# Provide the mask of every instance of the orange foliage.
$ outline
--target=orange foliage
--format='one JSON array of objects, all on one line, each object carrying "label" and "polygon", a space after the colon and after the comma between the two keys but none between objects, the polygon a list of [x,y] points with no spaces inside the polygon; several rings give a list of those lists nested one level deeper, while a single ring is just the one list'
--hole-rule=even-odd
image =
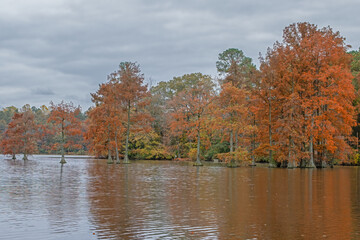
[{"label": "orange foliage", "polygon": [[[105,156],[110,152],[118,154],[119,150],[115,151],[120,140],[126,139],[125,150],[125,158],[129,152],[127,150],[130,133],[146,133],[150,132],[150,125],[151,117],[144,109],[150,102],[149,94],[147,90],[147,86],[143,85],[144,76],[140,73],[140,69],[137,64],[128,62],[121,62],[118,70],[108,76],[108,82],[100,85],[97,93],[91,94],[95,107],[89,111],[89,129],[87,134],[87,138],[90,142],[90,150],[98,156]],[[123,136],[126,131],[126,137]]]},{"label": "orange foliage", "polygon": [[[169,104],[173,110],[170,115],[171,118],[170,123],[170,129],[172,135],[179,138],[182,134],[186,133],[187,138],[189,139],[197,141],[199,146],[200,146],[201,131],[204,129],[204,125],[206,121],[206,115],[209,114],[209,110],[208,106],[212,101],[214,97],[213,84],[209,76],[202,76],[194,74],[190,75],[185,75],[184,78],[189,77],[189,78],[194,76],[197,77],[197,83],[192,86],[187,87],[181,91],[176,94]],[[200,160],[200,154],[198,149],[197,152],[197,159]]]},{"label": "orange foliage", "polygon": [[12,154],[12,155],[20,153],[24,153],[24,158],[26,158],[26,154],[34,154],[37,150],[36,140],[38,136],[37,131],[38,127],[35,123],[34,119],[34,115],[30,109],[26,111],[21,113],[15,113],[12,118],[11,122],[9,123],[8,128],[5,132],[1,143],[1,147],[4,154]]},{"label": "orange foliage", "polygon": [[[62,102],[58,104],[50,103],[50,107],[51,111],[47,122],[52,124],[53,131],[61,135],[62,143],[64,147],[72,146],[72,148],[80,148],[81,145],[71,141],[71,136],[78,136],[82,134],[81,129],[81,120],[76,117],[80,112],[80,107],[76,107],[71,103],[66,103]],[[58,143],[56,143],[51,147],[54,149],[58,147]]]},{"label": "orange foliage", "polygon": [[230,138],[230,151],[233,151],[233,139],[235,136],[235,134],[240,134],[245,135],[249,131],[248,116],[249,114],[248,103],[246,99],[249,95],[248,91],[242,88],[235,87],[232,82],[228,82],[222,85],[222,90],[219,95],[216,102],[214,113],[214,117],[213,121],[215,121],[214,127],[224,130],[231,135],[225,134],[223,135]]},{"label": "orange foliage", "polygon": [[88,120],[88,131],[86,137],[90,143],[90,151],[97,156],[107,156],[109,148],[114,152],[115,144],[115,135],[120,140],[124,132],[124,128],[122,124],[125,118],[123,110],[117,107],[116,96],[118,95],[115,90],[114,84],[110,82],[99,85],[99,89],[96,93],[92,94],[92,101],[97,105],[88,112],[89,119]]},{"label": "orange foliage", "polygon": [[[333,158],[346,159],[349,148],[348,144],[351,128],[354,124],[354,108],[352,104],[354,97],[354,89],[351,83],[352,77],[350,70],[350,56],[345,51],[349,48],[344,44],[344,40],[337,32],[333,32],[331,28],[318,29],[316,25],[305,23],[297,23],[285,28],[282,43],[275,43],[273,49],[269,49],[266,58],[261,61],[262,80],[258,92],[261,100],[259,103],[258,118],[263,119],[261,126],[263,135],[268,130],[267,126],[272,125],[273,140],[276,146],[279,161],[287,161],[295,165],[297,161],[310,158],[312,153],[308,151],[312,143],[314,153],[318,161],[328,161]],[[268,123],[269,115],[269,104],[272,104],[272,123]]]}]

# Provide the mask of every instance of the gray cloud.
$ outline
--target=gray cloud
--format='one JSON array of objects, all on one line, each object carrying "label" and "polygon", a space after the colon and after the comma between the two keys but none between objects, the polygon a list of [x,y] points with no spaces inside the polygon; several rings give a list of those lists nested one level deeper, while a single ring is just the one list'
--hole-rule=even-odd
[{"label": "gray cloud", "polygon": [[258,64],[258,52],[265,53],[267,48],[281,38],[283,28],[291,23],[301,21],[309,21],[322,27],[330,25],[335,30],[340,32],[356,50],[359,46],[360,32],[358,11],[360,4],[357,0],[291,1],[282,0],[266,1],[241,1],[189,0],[179,1],[157,0],[150,1],[142,0],[104,1],[87,0],[54,0],[50,1],[38,0],[29,1],[25,0],[12,1],[3,0],[0,9],[0,84],[0,106],[12,105],[21,106],[27,103],[37,106],[63,100],[81,104],[85,110],[91,104],[89,92],[96,91],[98,84],[105,81],[107,75],[116,69],[121,61],[137,61],[146,77],[156,82],[169,80],[173,77],[192,72],[201,72],[207,74],[216,75],[215,63],[219,53],[230,47],[240,48]]},{"label": "gray cloud", "polygon": [[32,89],[31,92],[31,94],[38,95],[49,95],[47,96],[55,95],[55,93],[49,88],[35,88],[37,89]]}]

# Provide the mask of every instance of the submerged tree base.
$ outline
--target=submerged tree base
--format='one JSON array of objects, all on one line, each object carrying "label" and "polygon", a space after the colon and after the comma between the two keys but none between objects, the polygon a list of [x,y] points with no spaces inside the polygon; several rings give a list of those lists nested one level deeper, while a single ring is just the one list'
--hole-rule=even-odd
[{"label": "submerged tree base", "polygon": [[202,166],[204,165],[200,162],[194,162],[193,166]]},{"label": "submerged tree base", "polygon": [[130,164],[131,162],[130,163],[129,158],[127,152],[126,152],[123,160],[123,164]]},{"label": "submerged tree base", "polygon": [[328,166],[328,164],[324,161],[323,162],[322,160],[321,165],[320,167],[323,168],[327,168]]},{"label": "submerged tree base", "polygon": [[300,168],[306,168],[306,161],[302,159],[300,163]]},{"label": "submerged tree base", "polygon": [[229,162],[227,165],[228,168],[236,168],[240,166],[235,162]]},{"label": "submerged tree base", "polygon": [[62,164],[63,164],[67,163],[65,159],[66,158],[62,158],[60,162]]},{"label": "submerged tree base", "polygon": [[304,167],[307,168],[316,168],[315,164],[313,163],[309,163]]},{"label": "submerged tree base", "polygon": [[289,169],[293,169],[298,167],[297,166],[295,162],[290,162],[292,161],[288,162],[287,168]]},{"label": "submerged tree base", "polygon": [[277,164],[272,162],[269,162],[269,166],[267,167],[272,168],[277,168]]}]

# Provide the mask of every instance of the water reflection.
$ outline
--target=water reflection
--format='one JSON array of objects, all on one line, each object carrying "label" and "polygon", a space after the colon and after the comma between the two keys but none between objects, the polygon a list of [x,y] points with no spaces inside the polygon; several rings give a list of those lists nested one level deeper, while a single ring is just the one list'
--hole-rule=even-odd
[{"label": "water reflection", "polygon": [[359,179],[357,168],[339,168],[322,170],[302,169],[289,170],[285,169],[252,168],[234,169],[210,167],[195,168],[191,166],[179,166],[167,163],[143,162],[124,166],[110,166],[100,163],[89,167],[89,175],[93,176],[93,181],[88,183],[89,200],[92,207],[92,223],[101,238],[145,239],[156,236],[171,239],[175,237],[189,238],[230,239],[237,237],[241,239],[290,239],[317,239],[321,238],[336,239],[350,239],[359,234],[359,217],[360,213],[358,201],[360,199],[358,187]]},{"label": "water reflection", "polygon": [[219,167],[194,167],[185,163],[149,161],[140,161],[127,165],[107,165],[106,160],[82,159],[70,159],[66,165],[60,165],[57,158],[35,157],[29,161],[0,159],[0,230],[4,233],[0,238],[11,239],[183,239],[360,239],[360,168],[348,167],[321,170],[305,169],[291,169],[245,168],[231,169]]},{"label": "water reflection", "polygon": [[35,155],[30,161],[16,160],[2,160],[0,166],[1,174],[0,178],[1,182],[0,199],[0,229],[2,233],[0,238],[9,239],[48,239],[52,236],[56,236],[65,240],[68,235],[77,231],[80,227],[82,216],[80,209],[84,204],[85,198],[80,198],[81,192],[81,164],[70,164],[66,167],[60,166],[50,159],[37,158]]}]

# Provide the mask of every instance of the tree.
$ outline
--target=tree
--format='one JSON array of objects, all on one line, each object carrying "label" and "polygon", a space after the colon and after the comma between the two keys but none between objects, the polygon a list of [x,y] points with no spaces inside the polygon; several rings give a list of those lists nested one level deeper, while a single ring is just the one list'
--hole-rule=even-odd
[{"label": "tree", "polygon": [[170,104],[177,110],[171,113],[172,119],[170,126],[171,130],[186,131],[189,138],[196,136],[197,145],[195,166],[202,166],[200,159],[201,131],[203,127],[203,123],[208,110],[208,106],[211,102],[215,94],[214,89],[214,85],[210,76],[199,73],[195,73],[191,74],[186,74],[180,78],[186,82],[192,82],[193,84],[180,91],[176,94]]},{"label": "tree", "polygon": [[216,63],[217,70],[220,76],[224,76],[223,83],[231,82],[235,87],[242,88],[246,87],[251,89],[252,84],[249,80],[251,79],[251,75],[256,71],[256,66],[252,63],[252,59],[244,55],[243,51],[234,48],[230,48],[219,54],[218,60]]},{"label": "tree", "polygon": [[222,90],[219,95],[217,101],[217,106],[215,111],[215,115],[217,115],[215,119],[217,126],[226,131],[230,133],[229,137],[230,149],[230,161],[228,164],[229,167],[235,167],[236,165],[235,160],[233,155],[234,149],[234,135],[239,133],[241,130],[245,134],[246,131],[248,131],[248,110],[247,103],[246,99],[249,94],[246,90],[235,87],[232,82],[228,82],[222,85]]},{"label": "tree", "polygon": [[[270,49],[268,49],[268,54],[266,59],[260,58],[261,62],[260,70],[261,74],[261,79],[256,83],[252,93],[255,99],[254,103],[254,114],[256,118],[260,120],[258,124],[258,134],[261,140],[260,144],[256,150],[258,153],[258,155],[265,155],[264,151],[268,151],[268,157],[269,167],[272,168],[278,167],[273,157],[274,148],[273,143],[273,121],[274,115],[273,106],[275,98],[274,91],[276,86],[274,73],[271,69],[268,63],[270,60]],[[265,138],[268,141],[264,141]]]},{"label": "tree", "polygon": [[38,136],[37,129],[38,131],[38,127],[34,120],[34,115],[30,108],[22,108],[23,112],[19,113],[14,113],[11,121],[9,124],[7,129],[4,134],[4,137],[1,143],[2,148],[4,154],[11,154],[15,160],[15,154],[20,153],[24,153],[23,160],[28,160],[27,154],[34,154],[37,150],[36,140]]},{"label": "tree", "polygon": [[117,107],[118,105],[115,97],[121,94],[115,92],[114,83],[109,82],[99,85],[99,90],[95,93],[91,94],[92,100],[96,105],[89,112],[89,126],[87,134],[87,138],[90,142],[90,150],[98,156],[108,155],[108,163],[113,163],[111,153],[115,144],[115,152],[117,163],[120,163],[118,141],[124,132],[124,128],[122,126],[125,116],[123,111]]},{"label": "tree", "polygon": [[21,141],[21,137],[16,121],[18,122],[21,117],[21,114],[17,113],[16,112],[13,116],[12,121],[8,124],[8,128],[5,130],[3,138],[1,142],[1,146],[3,154],[11,154],[13,159],[15,160],[16,158],[15,154],[21,153],[21,145],[19,144],[22,140]]},{"label": "tree", "polygon": [[144,111],[145,107],[149,104],[149,98],[150,94],[147,90],[147,86],[143,84],[144,78],[143,74],[140,72],[140,68],[138,64],[129,62],[123,62],[119,64],[119,68],[116,72],[112,74],[109,80],[113,85],[117,94],[116,102],[118,103],[120,108],[127,113],[127,117],[125,122],[126,128],[126,137],[125,146],[124,163],[129,163],[129,140],[131,128],[132,124],[134,131],[140,130],[133,127],[136,125],[145,128],[150,119],[150,115]]},{"label": "tree", "polygon": [[[187,74],[180,77],[175,77],[171,80],[166,82],[161,82],[156,86],[151,88],[152,98],[150,112],[155,120],[153,123],[155,130],[158,130],[159,134],[163,136],[163,142],[173,148],[174,155],[178,159],[180,159],[187,156],[191,147],[187,137],[186,128],[180,124],[174,124],[174,121],[180,121],[173,118],[171,113],[178,112],[180,109],[180,105],[173,101],[178,94],[186,89],[195,88],[199,80],[199,74]],[[173,128],[169,128],[172,124]]]},{"label": "tree", "polygon": [[151,95],[151,101],[149,107],[149,111],[153,119],[152,126],[157,133],[163,138],[162,140],[163,144],[165,142],[170,146],[168,123],[169,103],[173,97],[174,93],[176,90],[172,88],[172,82],[175,80],[171,80],[166,82],[160,82],[155,86],[150,89]]},{"label": "tree", "polygon": [[18,112],[18,109],[16,107],[12,106],[4,108],[0,111],[0,133],[3,133],[6,129],[12,118],[15,112]]},{"label": "tree", "polygon": [[[219,55],[219,59],[216,64],[218,72],[223,78],[220,82],[222,86],[222,91],[220,94],[220,107],[221,111],[231,111],[226,113],[230,118],[226,116],[228,123],[233,121],[231,129],[227,128],[230,132],[230,152],[232,153],[234,148],[233,145],[233,137],[235,137],[235,148],[238,148],[238,138],[241,130],[242,141],[250,139],[251,144],[250,149],[253,154],[254,137],[253,138],[254,132],[253,131],[254,127],[250,128],[250,122],[254,125],[253,117],[250,119],[254,115],[251,111],[250,113],[252,101],[250,101],[254,85],[253,80],[257,73],[256,67],[252,62],[251,58],[245,56],[242,51],[234,48],[229,48]],[[229,166],[235,166],[234,160],[232,157]],[[255,160],[252,153],[253,160],[252,165],[255,165]],[[237,118],[236,122],[233,118]],[[226,121],[223,114],[224,121]]]},{"label": "tree", "polygon": [[283,162],[287,161],[289,168],[296,167],[301,160],[307,161],[308,167],[314,167],[314,154],[316,154],[317,161],[323,166],[334,158],[345,159],[349,149],[348,141],[354,121],[353,117],[354,111],[352,104],[354,97],[354,89],[351,83],[352,77],[350,70],[350,56],[346,52],[348,47],[338,32],[333,32],[330,27],[318,29],[316,25],[305,23],[297,23],[284,28],[283,42],[275,42],[273,49],[269,49],[266,57],[262,62],[262,85],[267,85],[273,94],[269,97],[269,91],[262,90],[263,99],[267,98],[272,105],[274,110],[268,113],[273,118],[274,133],[273,137],[277,145],[277,159]]},{"label": "tree", "polygon": [[[50,102],[50,106],[51,112],[47,121],[48,123],[52,123],[55,131],[61,134],[61,159],[60,163],[66,163],[64,155],[65,153],[64,148],[67,140],[66,136],[77,135],[81,135],[80,124],[80,120],[76,116],[81,112],[80,107],[75,107],[72,102],[66,103],[62,101],[61,103],[57,104]],[[57,147],[58,144],[54,144],[54,147]]]},{"label": "tree", "polygon": [[[358,51],[356,51],[354,50],[349,52],[352,56],[351,67],[351,71],[355,79],[359,75],[360,71],[360,47]],[[355,87],[358,91],[359,87],[358,85],[357,85]]]},{"label": "tree", "polygon": [[354,77],[352,82],[355,89],[355,92],[356,98],[353,103],[355,107],[357,115],[356,120],[356,125],[353,129],[353,136],[356,137],[356,147],[358,151],[359,141],[359,135],[360,129],[359,125],[360,115],[360,103],[360,96],[359,92],[360,88],[360,49],[357,51],[353,50],[348,53],[351,54],[352,58],[351,65],[351,71]]}]

